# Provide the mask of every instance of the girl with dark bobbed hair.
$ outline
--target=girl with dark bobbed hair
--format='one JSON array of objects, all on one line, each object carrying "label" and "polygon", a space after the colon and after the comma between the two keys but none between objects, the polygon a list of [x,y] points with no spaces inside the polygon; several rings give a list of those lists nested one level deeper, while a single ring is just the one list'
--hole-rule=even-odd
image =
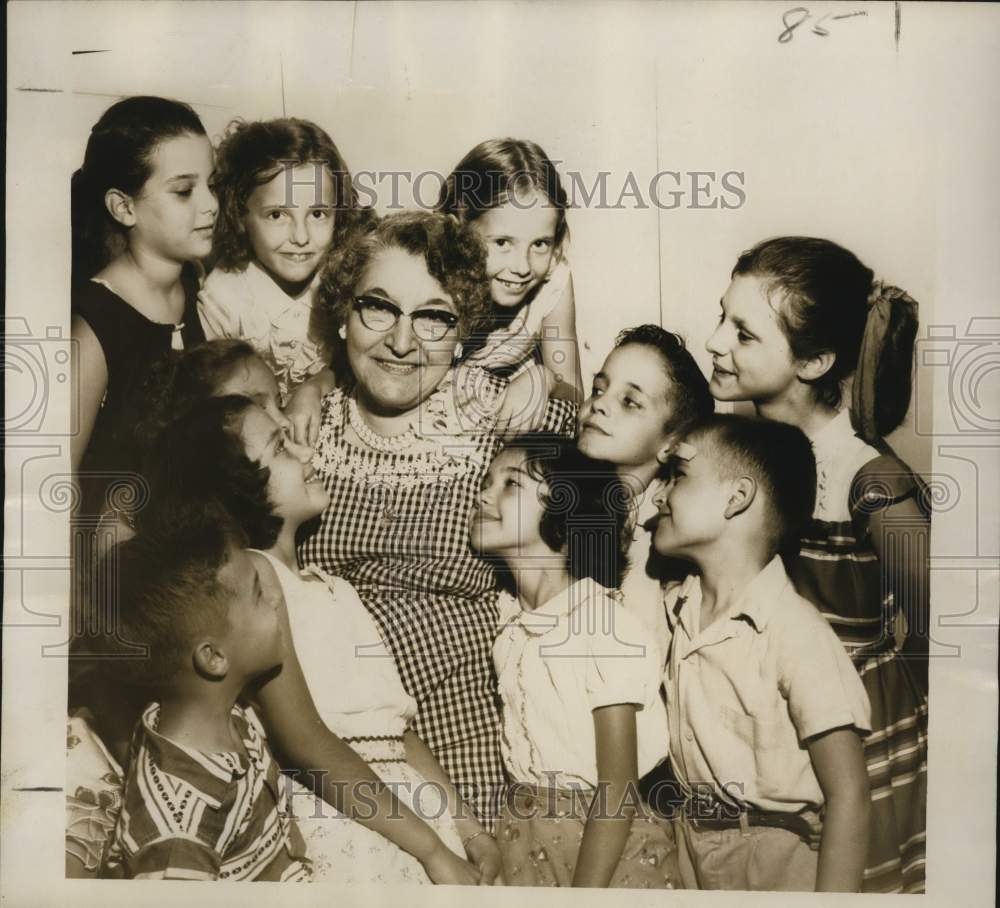
[{"label": "girl with dark bobbed hair", "polygon": [[[872,705],[872,734],[864,741],[872,799],[869,847],[863,891],[924,891],[927,765],[928,503],[923,484],[881,439],[902,423],[909,406],[918,306],[904,291],[881,282],[852,252],[826,239],[785,236],[760,243],[738,257],[722,306],[720,324],[706,346],[715,359],[710,387],[717,400],[752,400],[759,415],[798,426],[811,438],[817,462],[817,498],[813,521],[803,538],[799,555],[788,559],[788,569],[799,593],[817,604],[853,657]],[[847,381],[851,382],[850,401],[844,400]]]}]

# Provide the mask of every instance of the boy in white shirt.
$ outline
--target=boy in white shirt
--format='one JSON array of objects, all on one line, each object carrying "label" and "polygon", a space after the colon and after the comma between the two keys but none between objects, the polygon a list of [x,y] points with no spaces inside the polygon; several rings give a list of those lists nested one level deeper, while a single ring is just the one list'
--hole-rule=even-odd
[{"label": "boy in white shirt", "polygon": [[[662,494],[654,546],[658,552],[692,561],[697,573],[667,590],[665,602],[671,634],[665,678],[672,762],[688,799],[678,829],[682,882],[689,888],[722,889],[859,891],[867,844],[869,795],[860,736],[870,732],[870,707],[863,686],[841,643],[814,606],[794,592],[778,553],[796,543],[814,508],[815,463],[808,440],[797,427],[763,420],[717,415],[688,435],[676,458],[674,475]],[[821,817],[818,853],[813,847]]]}]

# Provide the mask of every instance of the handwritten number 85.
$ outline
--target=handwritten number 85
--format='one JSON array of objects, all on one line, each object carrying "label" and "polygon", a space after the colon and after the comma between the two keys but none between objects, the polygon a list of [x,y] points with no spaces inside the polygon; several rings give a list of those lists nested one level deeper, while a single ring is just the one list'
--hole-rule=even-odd
[{"label": "handwritten number 85", "polygon": [[[812,17],[809,11],[806,7],[796,7],[786,11],[781,18],[786,29],[778,36],[779,43],[787,43],[791,40],[796,29]],[[830,30],[822,26],[826,20],[836,20],[849,19],[861,16],[865,17],[869,14],[864,10],[834,15],[829,13],[822,16],[814,22],[812,33],[825,38],[830,35]]]}]

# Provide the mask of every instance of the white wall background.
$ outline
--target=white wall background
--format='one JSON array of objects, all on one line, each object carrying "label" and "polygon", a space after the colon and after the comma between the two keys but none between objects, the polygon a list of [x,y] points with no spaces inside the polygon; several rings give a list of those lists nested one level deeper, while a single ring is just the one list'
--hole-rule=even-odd
[{"label": "white wall background", "polygon": [[[644,321],[659,321],[683,334],[707,370],[703,345],[717,317],[717,303],[737,254],[764,237],[791,232],[827,236],[851,248],[883,278],[904,287],[922,304],[922,322],[930,323],[937,296],[934,277],[940,242],[935,221],[939,196],[948,192],[942,142],[968,80],[954,54],[935,60],[942,22],[919,8],[903,7],[897,47],[893,4],[816,4],[788,42],[779,43],[784,6],[763,4],[484,3],[201,4],[91,4],[31,10],[60,31],[68,50],[103,50],[64,57],[50,79],[65,93],[54,100],[66,122],[65,166],[79,162],[90,126],[116,97],[137,93],[163,94],[192,102],[215,137],[232,117],[264,118],[287,114],[314,119],[333,135],[353,170],[447,173],[469,147],[487,136],[531,137],[590,186],[601,171],[610,171],[608,201],[614,205],[631,171],[647,202],[649,181],[659,171],[710,171],[720,175],[739,170],[747,201],[738,209],[693,210],[690,186],[676,209],[640,208],[631,196],[618,209],[583,207],[571,212],[572,253],[585,378],[598,368],[617,330]],[[924,472],[929,468],[930,448],[905,427],[893,439],[903,455]],[[425,202],[433,198],[438,182],[430,177],[421,185]],[[389,178],[380,183],[379,208],[390,204]],[[401,204],[413,204],[410,181],[402,180]],[[55,99],[36,94],[28,99],[40,108]],[[864,14],[837,20],[828,17],[853,12]],[[673,182],[660,183],[664,201]]]},{"label": "white wall background", "polygon": [[[202,4],[50,4],[31,9],[40,31],[60,38],[62,58],[35,61],[29,87],[56,89],[61,93],[16,92],[19,105],[59,111],[62,167],[70,171],[81,159],[90,125],[115,98],[136,93],[162,94],[192,102],[215,137],[232,117],[263,118],[287,114],[315,119],[333,135],[353,170],[447,173],[467,149],[483,138],[507,134],[534,139],[588,185],[608,170],[608,202],[615,203],[631,172],[649,204],[648,184],[656,171],[740,171],[747,201],[738,209],[693,210],[690,187],[677,209],[640,208],[631,196],[618,209],[583,207],[571,212],[572,252],[585,377],[599,366],[617,330],[642,321],[658,321],[683,333],[707,370],[703,346],[717,315],[717,302],[737,253],[768,235],[802,233],[831,237],[857,252],[883,278],[904,287],[922,304],[922,323],[931,323],[938,295],[934,277],[942,244],[935,226],[939,202],[952,196],[954,183],[946,169],[955,145],[949,124],[972,102],[960,55],[935,56],[943,25],[952,23],[956,40],[970,35],[953,12],[946,23],[919,7],[903,6],[897,46],[893,4],[817,5],[787,43],[779,43],[784,6],[761,4],[542,4],[479,3]],[[930,449],[904,427],[893,439],[906,459],[926,472]],[[387,177],[378,185],[382,210],[391,202]],[[432,199],[438,180],[429,177],[422,185],[424,200]],[[411,182],[402,180],[400,202],[412,205]],[[12,48],[13,57],[31,55],[30,48]],[[863,14],[835,21],[823,15]]]},{"label": "white wall background", "polygon": [[[656,319],[684,333],[700,359],[738,252],[770,234],[802,232],[828,236],[852,248],[885,279],[907,288],[920,301],[923,326],[952,325],[961,338],[970,317],[1000,313],[1000,182],[997,178],[1000,16],[988,5],[902,3],[900,41],[894,39],[894,3],[807,3],[812,19],[778,44],[788,3],[512,3],[391,4],[15,3],[8,5],[6,315],[25,317],[35,338],[69,330],[69,176],[80,163],[90,126],[116,98],[148,92],[189,100],[216,136],[233,116],[269,118],[284,113],[313,118],[332,133],[354,170],[448,170],[471,145],[488,136],[511,134],[533,139],[590,181],[604,170],[615,187],[633,170],[643,185],[658,170],[743,171],[747,201],[740,210],[579,209],[570,214],[584,372],[596,369],[619,328]],[[944,425],[952,402],[948,367],[925,368],[917,408],[938,418],[933,469],[962,480],[962,501],[935,514],[932,589],[937,639],[960,646],[962,658],[932,664],[929,904],[988,903],[994,879],[996,711],[996,449],[994,437],[959,435]],[[63,810],[58,796],[20,794],[8,786],[63,784],[65,659],[39,659],[40,646],[66,641],[65,515],[37,503],[41,478],[67,468],[68,383],[55,378],[48,391],[47,435],[7,439],[4,682],[17,682],[18,697],[4,699],[4,884],[36,887],[23,904],[62,904],[80,893],[61,893]],[[932,439],[904,427],[893,440],[917,470],[928,471]],[[102,905],[135,905],[130,887],[96,883]],[[7,361],[7,414],[20,412],[24,388]],[[982,412],[996,413],[998,369],[980,385]],[[219,884],[219,904],[243,904],[246,895]],[[12,555],[39,566],[18,573]]]}]

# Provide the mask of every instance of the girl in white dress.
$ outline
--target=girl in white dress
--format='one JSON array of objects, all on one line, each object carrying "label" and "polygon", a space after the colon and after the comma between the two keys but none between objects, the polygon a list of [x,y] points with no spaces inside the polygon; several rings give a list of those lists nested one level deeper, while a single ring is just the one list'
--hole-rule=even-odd
[{"label": "girl in white dress", "polygon": [[[167,428],[151,455],[147,472],[153,508],[138,531],[187,526],[204,517],[233,521],[262,558],[261,573],[281,586],[287,608],[282,620],[287,649],[281,673],[263,683],[254,696],[271,742],[286,767],[298,769],[319,797],[301,786],[293,791],[292,806],[314,864],[314,878],[342,883],[501,883],[499,848],[462,801],[428,748],[407,729],[416,705],[403,689],[396,666],[351,584],[313,569],[299,571],[295,553],[295,534],[302,523],[321,513],[329,499],[321,482],[313,478],[310,449],[290,441],[287,430],[247,397],[230,396],[200,402]],[[330,756],[342,738],[367,765],[360,772],[341,756]],[[352,809],[353,823],[331,805]]]}]

